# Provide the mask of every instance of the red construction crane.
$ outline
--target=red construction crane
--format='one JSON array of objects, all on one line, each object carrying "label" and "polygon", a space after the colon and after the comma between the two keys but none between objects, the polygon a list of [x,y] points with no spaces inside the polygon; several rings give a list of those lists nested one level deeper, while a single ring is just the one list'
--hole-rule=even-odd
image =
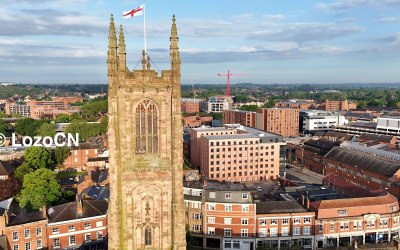
[{"label": "red construction crane", "polygon": [[218,73],[218,76],[222,76],[227,77],[226,95],[226,96],[230,96],[230,77],[233,76],[245,76],[249,74],[234,74],[230,73],[230,71],[228,68],[228,72],[229,73],[225,74]]}]

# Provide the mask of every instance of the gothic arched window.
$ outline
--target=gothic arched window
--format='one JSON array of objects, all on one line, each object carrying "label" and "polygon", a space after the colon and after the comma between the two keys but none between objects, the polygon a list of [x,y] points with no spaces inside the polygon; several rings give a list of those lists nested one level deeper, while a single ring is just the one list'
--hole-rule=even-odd
[{"label": "gothic arched window", "polygon": [[148,225],[148,227],[146,227],[145,232],[145,246],[151,246],[152,244],[152,234],[151,229]]},{"label": "gothic arched window", "polygon": [[139,103],[136,109],[136,153],[139,154],[154,153],[158,153],[158,110],[156,104],[150,100],[146,99]]}]

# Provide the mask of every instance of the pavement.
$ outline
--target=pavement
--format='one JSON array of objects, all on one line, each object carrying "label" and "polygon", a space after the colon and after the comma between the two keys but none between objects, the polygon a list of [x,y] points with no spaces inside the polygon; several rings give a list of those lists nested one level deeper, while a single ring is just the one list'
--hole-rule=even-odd
[{"label": "pavement", "polygon": [[310,184],[322,184],[322,181],[324,177],[323,175],[313,172],[305,168],[302,170],[299,166],[287,163],[287,164],[290,168],[288,169],[287,167],[286,172],[286,178],[291,181],[296,182]]}]

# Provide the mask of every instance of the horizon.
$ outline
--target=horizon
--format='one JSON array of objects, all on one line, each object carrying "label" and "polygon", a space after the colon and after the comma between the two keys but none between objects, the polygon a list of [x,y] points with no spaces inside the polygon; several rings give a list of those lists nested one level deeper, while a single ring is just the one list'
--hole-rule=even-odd
[{"label": "horizon", "polygon": [[[147,40],[149,55],[159,69],[169,69],[169,36],[172,14],[176,14],[182,61],[182,84],[226,84],[226,78],[217,76],[218,72],[224,74],[230,69],[232,74],[245,73],[249,76],[232,77],[231,83],[280,84],[399,84],[400,78],[400,30],[397,26],[400,22],[400,1],[347,0],[292,2],[287,0],[278,2],[257,0],[250,3],[237,3],[226,0],[216,2],[207,1],[189,3],[174,0],[167,3],[146,1]],[[121,12],[141,6],[141,1],[122,1],[115,3],[99,0],[61,0],[56,3],[46,0],[31,2],[27,0],[6,1],[0,9],[0,50],[2,54],[0,61],[0,80],[6,82],[20,82],[26,84],[107,84],[106,61],[110,12],[114,14],[116,25],[124,24],[128,64],[130,71],[136,65],[143,47],[143,16],[122,20]]]}]

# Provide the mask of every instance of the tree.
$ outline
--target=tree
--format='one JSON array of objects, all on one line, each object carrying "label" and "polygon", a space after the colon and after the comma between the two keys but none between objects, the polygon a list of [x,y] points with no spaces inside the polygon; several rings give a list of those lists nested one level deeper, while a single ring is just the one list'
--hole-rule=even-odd
[{"label": "tree", "polygon": [[108,125],[108,117],[106,116],[102,118],[100,124],[100,133],[105,135],[107,133]]},{"label": "tree", "polygon": [[35,137],[37,134],[38,129],[43,125],[43,124],[51,122],[48,120],[35,120],[31,118],[23,118],[25,119],[20,119],[16,122],[15,129],[16,133],[18,133],[19,135]]},{"label": "tree", "polygon": [[61,196],[61,187],[57,181],[55,173],[48,169],[42,168],[28,174],[24,176],[23,184],[20,196],[17,197],[21,205],[27,208],[34,209],[38,209],[42,207],[58,200]]},{"label": "tree", "polygon": [[0,120],[0,133],[4,135],[8,134],[7,133],[7,127],[8,129],[7,123],[2,120]]},{"label": "tree", "polygon": [[21,183],[16,177],[12,176],[11,176],[6,180],[0,181],[0,201],[2,201],[10,198],[16,195],[19,191],[21,187]]},{"label": "tree", "polygon": [[42,168],[47,168],[52,169],[54,166],[54,162],[52,158],[52,156],[50,152],[47,148],[41,147],[34,147],[34,146],[26,149],[24,153],[24,158],[26,163],[34,170]]},{"label": "tree", "polygon": [[87,141],[85,140],[89,138],[98,136],[101,133],[99,124],[90,124],[87,122],[78,121],[74,121],[66,128],[65,133],[78,134],[79,134],[79,137],[80,141]]},{"label": "tree", "polygon": [[53,138],[56,134],[56,129],[55,124],[49,123],[45,123],[39,127],[37,131],[37,135],[43,136],[49,136]]},{"label": "tree", "polygon": [[82,116],[85,119],[89,121],[91,121],[95,120],[97,113],[106,114],[108,110],[108,101],[106,100],[98,100],[100,101],[95,101],[89,102],[84,105],[81,110]]},{"label": "tree", "polygon": [[16,168],[15,172],[14,173],[15,177],[19,179],[22,182],[24,178],[24,176],[30,173],[36,171],[26,162],[23,163],[23,164]]},{"label": "tree", "polygon": [[58,114],[56,117],[55,122],[58,123],[69,123],[71,119],[69,115],[63,114]]},{"label": "tree", "polygon": [[244,105],[239,108],[241,110],[256,112],[259,107],[256,105]]},{"label": "tree", "polygon": [[62,164],[68,156],[70,152],[69,148],[65,146],[63,147],[56,147],[53,152],[54,156],[54,160],[56,163],[57,164]]},{"label": "tree", "polygon": [[7,118],[8,116],[6,113],[2,112],[0,112],[0,118]]}]

